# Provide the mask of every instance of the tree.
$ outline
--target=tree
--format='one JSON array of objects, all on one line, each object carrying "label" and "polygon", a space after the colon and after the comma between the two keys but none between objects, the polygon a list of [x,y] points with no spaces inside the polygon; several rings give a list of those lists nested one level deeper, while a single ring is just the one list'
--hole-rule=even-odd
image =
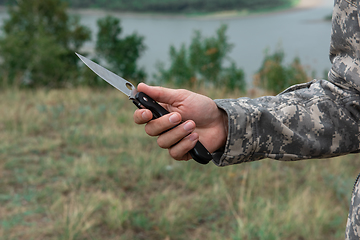
[{"label": "tree", "polygon": [[277,94],[285,89],[290,86],[308,81],[309,79],[303,67],[300,62],[300,58],[295,58],[292,63],[288,66],[283,66],[284,53],[281,49],[277,49],[271,56],[266,52],[265,58],[261,67],[257,73],[254,77],[254,85],[268,91],[273,94]]},{"label": "tree", "polygon": [[62,0],[18,0],[15,6],[10,7],[9,12],[10,18],[4,21],[3,30],[4,35],[0,40],[0,49],[2,77],[10,85],[15,84],[33,87],[39,86],[58,87],[63,87],[67,85],[74,85],[77,78],[78,70],[78,58],[74,53],[79,50],[86,40],[90,40],[91,33],[89,29],[79,24],[79,18],[75,17],[69,17],[66,12],[67,6]]},{"label": "tree", "polygon": [[146,48],[144,44],[144,37],[134,33],[123,38],[120,37],[122,30],[120,23],[120,19],[110,16],[98,20],[99,31],[97,35],[96,50],[97,56],[103,58],[108,64],[109,69],[127,79],[137,82],[144,81],[146,76],[145,71],[138,68],[137,61],[145,50]]},{"label": "tree", "polygon": [[[246,89],[246,83],[244,79],[244,72],[240,69],[237,68],[235,62],[231,60],[228,56],[234,46],[229,43],[226,35],[227,25],[222,25],[217,31],[215,37],[203,38],[200,31],[196,31],[189,47],[188,48],[183,44],[178,51],[174,46],[170,46],[170,65],[168,69],[165,69],[164,64],[160,64],[158,68],[160,73],[159,80],[166,82],[169,82],[177,86],[190,86],[202,84],[210,84],[216,87],[224,87],[228,89],[232,89],[236,88],[244,92]],[[229,67],[224,67],[227,60]]]}]

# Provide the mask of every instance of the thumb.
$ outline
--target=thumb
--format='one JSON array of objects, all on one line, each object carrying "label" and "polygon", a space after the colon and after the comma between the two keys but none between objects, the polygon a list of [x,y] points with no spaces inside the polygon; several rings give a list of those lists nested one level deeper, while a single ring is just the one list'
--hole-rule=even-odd
[{"label": "thumb", "polygon": [[137,87],[137,90],[146,94],[150,97],[156,101],[161,103],[170,104],[170,105],[176,100],[177,94],[176,95],[177,90],[167,88],[156,86],[150,86],[144,83],[140,83]]}]

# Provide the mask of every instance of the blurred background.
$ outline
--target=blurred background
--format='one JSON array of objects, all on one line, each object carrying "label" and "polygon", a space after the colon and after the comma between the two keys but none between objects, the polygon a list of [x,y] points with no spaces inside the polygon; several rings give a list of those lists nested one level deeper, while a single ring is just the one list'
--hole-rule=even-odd
[{"label": "blurred background", "polygon": [[[326,0],[314,8],[302,9],[288,11],[267,13],[265,12],[249,14],[249,10],[236,11],[231,8],[219,13],[209,14],[200,14],[190,17],[185,17],[176,13],[159,16],[152,14],[146,14],[142,15],[136,14],[110,13],[113,16],[121,18],[124,34],[130,34],[136,32],[145,37],[144,41],[147,49],[139,60],[139,65],[143,66],[151,78],[156,71],[156,62],[161,61],[166,62],[170,61],[168,54],[170,45],[180,48],[181,44],[190,44],[195,30],[201,31],[204,36],[212,36],[223,23],[228,26],[227,33],[228,41],[234,44],[232,51],[228,54],[245,73],[247,82],[251,82],[254,74],[259,70],[265,55],[266,50],[273,52],[280,48],[285,52],[284,62],[288,63],[296,57],[300,58],[302,64],[313,71],[314,77],[323,78],[325,70],[331,66],[328,58],[331,22],[325,19],[332,13],[333,0]],[[102,11],[77,11],[81,15],[82,23],[91,28],[93,32],[97,32],[96,20],[110,12]],[[94,41],[85,44],[85,49],[90,52],[94,48]]]},{"label": "blurred background", "polygon": [[81,0],[0,0],[0,239],[57,239],[61,240],[90,239],[153,239],[176,240],[185,239],[266,240],[343,239],[352,187],[360,168],[357,154],[332,159],[291,162],[281,162],[267,159],[223,168],[211,164],[203,166],[193,161],[177,162],[171,159],[166,150],[159,149],[155,139],[146,135],[143,127],[133,124],[132,115],[136,107],[119,92],[100,79],[81,63],[74,52],[85,55],[135,84],[140,82],[178,88],[186,88],[216,98],[258,97],[267,94],[277,94],[289,86],[316,78],[326,79],[331,66],[328,57],[331,27],[332,0],[232,0],[214,1],[192,0]]},{"label": "blurred background", "polygon": [[[177,81],[169,78],[179,78],[173,73],[178,71],[173,63],[183,57],[188,59],[181,59],[188,70],[182,69],[181,74],[203,83],[209,81],[209,76],[204,73],[204,66],[207,65],[207,71],[213,75],[221,70],[232,69],[224,78],[230,78],[231,74],[238,77],[241,71],[243,84],[238,86],[245,91],[245,84],[252,88],[255,74],[259,73],[268,57],[281,54],[281,64],[285,66],[297,59],[309,78],[326,78],[326,73],[330,67],[328,56],[331,26],[332,0],[306,1],[293,0],[255,1],[226,1],[221,3],[196,1],[156,1],[149,3],[141,0],[130,3],[107,1],[62,1],[61,5],[52,1],[35,3],[31,2],[3,1],[0,15],[1,25],[4,30],[2,43],[4,64],[3,77],[5,73],[10,71],[7,82],[15,81],[24,85],[38,85],[30,79],[38,66],[24,67],[24,63],[15,61],[19,58],[20,51],[15,51],[21,47],[27,52],[31,49],[36,55],[44,55],[39,61],[48,57],[54,58],[55,53],[35,53],[32,44],[64,49],[69,56],[74,51],[78,51],[106,65],[116,72],[137,82],[146,81],[158,84]],[[72,84],[89,81],[83,79],[77,74],[75,79],[61,79]],[[21,38],[20,33],[29,38],[10,46],[9,38]],[[223,32],[224,38],[215,40],[216,33],[222,26],[226,28]],[[199,37],[205,42],[198,50],[192,48]],[[38,38],[34,35],[33,29],[49,36]],[[222,49],[209,54],[209,49],[217,49],[216,43],[222,45]],[[22,10],[14,10],[9,14],[9,9],[16,9],[17,3],[20,3]],[[207,55],[195,60],[192,56],[194,55]],[[21,57],[25,63],[30,61],[23,57],[28,54],[23,53]],[[127,44],[132,45],[126,50],[119,50]],[[18,62],[11,66],[7,66],[7,61]],[[113,51],[122,56],[110,56]],[[209,67],[213,62],[218,62],[215,66]],[[15,67],[18,76],[12,71]],[[51,36],[52,40],[43,40]],[[239,82],[235,79],[227,81]],[[76,63],[75,58],[70,64]],[[58,11],[65,11],[64,15]],[[74,71],[80,70],[72,67]],[[215,79],[219,82],[225,80]],[[21,27],[23,32],[18,32]],[[260,85],[257,80],[255,85]],[[227,83],[231,86],[235,83]],[[25,14],[21,16],[23,10]]]}]

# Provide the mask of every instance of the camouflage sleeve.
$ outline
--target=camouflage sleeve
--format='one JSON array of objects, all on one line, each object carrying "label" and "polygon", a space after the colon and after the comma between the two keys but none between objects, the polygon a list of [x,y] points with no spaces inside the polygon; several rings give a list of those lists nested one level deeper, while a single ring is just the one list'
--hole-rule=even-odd
[{"label": "camouflage sleeve", "polygon": [[351,86],[351,84],[337,77],[332,73],[330,77],[334,81],[314,80],[308,83],[293,86],[277,96],[270,96],[253,99],[248,98],[215,100],[218,107],[226,111],[228,115],[229,123],[228,139],[224,150],[214,154],[214,161],[219,167],[267,158],[289,161],[303,159],[331,157],[358,151],[360,147],[359,125],[360,113],[360,92]]},{"label": "camouflage sleeve", "polygon": [[360,239],[360,214],[359,216],[360,210],[360,181],[359,183],[360,174],[359,174],[353,188],[353,191],[350,204],[350,208],[348,216],[345,235],[345,239],[347,240],[351,240]]},{"label": "camouflage sleeve", "polygon": [[359,150],[360,88],[360,25],[359,21],[360,11],[360,0],[335,0],[332,21],[332,29],[330,47],[330,60],[332,64],[332,68],[329,73],[329,81],[321,80],[314,80],[309,83],[293,86],[277,96],[252,99],[247,98],[216,100],[217,106],[227,112],[229,120],[229,133],[225,149],[214,154],[214,161],[218,166],[223,166],[266,158],[271,158],[281,160],[292,160],[330,157],[355,152]]}]

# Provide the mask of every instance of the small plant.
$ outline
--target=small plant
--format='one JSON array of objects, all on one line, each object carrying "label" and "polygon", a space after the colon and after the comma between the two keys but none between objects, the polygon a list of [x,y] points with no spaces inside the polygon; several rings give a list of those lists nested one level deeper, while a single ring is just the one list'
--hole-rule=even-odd
[{"label": "small plant", "polygon": [[9,8],[9,19],[5,20],[2,29],[3,35],[0,40],[0,47],[1,63],[0,68],[3,85],[13,85],[35,87],[39,86],[56,87],[62,87],[72,84],[78,73],[78,69],[77,64],[78,60],[74,52],[79,50],[86,41],[90,40],[90,30],[80,24],[79,18],[69,16],[66,11],[67,7],[63,1],[59,0],[35,0],[31,1],[19,0],[16,5]]},{"label": "small plant", "polygon": [[307,82],[309,78],[300,62],[300,58],[295,58],[292,63],[288,66],[283,66],[284,55],[285,57],[283,50],[277,49],[271,56],[266,52],[265,58],[262,65],[260,69],[254,77],[254,85],[269,92],[273,94],[279,93],[288,87],[292,85]]},{"label": "small plant", "polygon": [[[244,72],[240,69],[237,68],[235,62],[231,60],[228,56],[234,45],[229,43],[226,35],[227,25],[222,25],[217,31],[215,37],[204,38],[199,31],[195,31],[194,36],[189,47],[187,47],[183,44],[178,51],[174,46],[170,46],[170,67],[166,70],[163,63],[159,65],[160,79],[161,81],[173,84],[176,86],[190,86],[188,87],[198,86],[202,84],[212,85],[216,87],[224,87],[228,89],[238,88],[242,91],[245,91],[246,85],[244,78]],[[225,67],[226,62],[230,63],[230,67]]]},{"label": "small plant", "polygon": [[108,63],[111,70],[127,79],[135,80],[137,82],[145,81],[146,76],[144,69],[139,69],[137,65],[137,61],[147,47],[144,44],[144,37],[134,33],[121,39],[120,36],[122,32],[120,19],[110,16],[98,20],[97,25],[98,23],[99,30],[97,34],[96,49],[96,53]]},{"label": "small plant", "polygon": [[[84,43],[91,39],[91,32],[89,28],[81,25],[79,17],[73,17],[67,14],[67,4],[60,0],[34,0],[30,1],[20,0],[9,6],[9,19],[5,20],[2,29],[3,34],[0,38],[0,85],[5,86],[58,88],[81,85],[94,86],[108,85],[79,63],[80,59],[74,54],[80,50]],[[111,70],[126,78],[139,82],[144,80],[146,76],[144,70],[138,68],[137,61],[145,49],[144,38],[135,33],[120,39],[122,31],[119,19],[108,16],[98,21],[99,31],[97,35],[96,48],[97,62],[106,62]]]}]

